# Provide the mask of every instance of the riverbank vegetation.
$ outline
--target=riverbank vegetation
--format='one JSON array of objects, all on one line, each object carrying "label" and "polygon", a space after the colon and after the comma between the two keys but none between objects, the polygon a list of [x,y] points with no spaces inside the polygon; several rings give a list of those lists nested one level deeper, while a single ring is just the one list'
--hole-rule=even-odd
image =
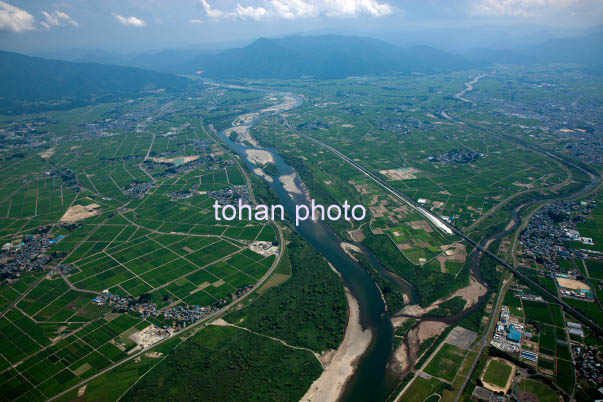
[{"label": "riverbank vegetation", "polygon": [[373,235],[365,232],[367,236],[363,243],[378,256],[382,265],[392,272],[404,278],[414,286],[421,306],[426,306],[443,297],[447,296],[456,290],[469,285],[469,274],[468,270],[463,270],[455,279],[454,275],[438,272],[420,267],[414,265],[404,257],[386,235]]},{"label": "riverbank vegetation", "polygon": [[279,338],[291,345],[308,348],[319,353],[328,349],[336,349],[343,338],[347,319],[346,299],[340,278],[329,266],[326,260],[307,243],[295,234],[291,234],[290,242],[287,246],[288,254],[292,269],[292,277],[283,284],[266,292],[247,308],[233,313],[227,317],[227,321],[263,334]]},{"label": "riverbank vegetation", "polygon": [[201,331],[192,338],[175,348],[164,361],[140,380],[121,400],[126,401],[185,401],[202,400],[206,402],[218,402],[249,400],[274,401],[296,401],[301,398],[314,379],[318,377],[322,370],[320,364],[310,352],[287,347],[278,342],[237,328],[211,326]]},{"label": "riverbank vegetation", "polygon": [[361,267],[366,270],[371,277],[376,283],[380,290],[385,300],[388,311],[392,314],[394,314],[402,309],[405,305],[404,294],[396,283],[386,277],[373,267],[364,255],[360,253],[354,253],[355,258],[357,259]]}]

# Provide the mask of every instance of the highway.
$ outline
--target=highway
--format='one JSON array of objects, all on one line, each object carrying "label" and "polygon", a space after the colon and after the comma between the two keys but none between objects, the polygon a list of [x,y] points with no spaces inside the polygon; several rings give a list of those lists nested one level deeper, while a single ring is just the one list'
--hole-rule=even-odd
[{"label": "highway", "polygon": [[[423,208],[413,200],[391,186],[386,182],[376,175],[331,146],[323,142],[301,132],[291,127],[286,120],[286,127],[299,135],[329,150],[372,180],[393,196],[411,207],[440,229],[444,227],[448,228],[447,233],[451,232],[457,235],[472,245],[480,252],[484,253],[509,270],[518,278],[552,298],[577,319],[592,330],[599,335],[603,335],[603,328],[599,324],[565,302],[557,295],[553,293],[518,270],[518,268],[507,263],[472,239],[463,232],[454,226],[445,222],[435,214]],[[558,156],[546,150],[542,150],[535,146],[524,141],[518,140],[521,144],[569,165],[586,173],[591,177],[592,182],[585,187],[591,186],[594,188],[598,187],[600,183],[600,176],[595,175],[574,163]],[[515,140],[513,136],[501,135],[510,140]],[[471,127],[471,125],[459,120],[454,120],[456,121]],[[497,135],[499,134],[488,130],[490,134]],[[476,125],[477,129],[482,129]]]}]

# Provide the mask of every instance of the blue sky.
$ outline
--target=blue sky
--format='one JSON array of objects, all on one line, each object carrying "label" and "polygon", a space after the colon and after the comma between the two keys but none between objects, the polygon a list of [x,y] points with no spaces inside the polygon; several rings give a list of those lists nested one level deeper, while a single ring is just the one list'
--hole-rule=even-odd
[{"label": "blue sky", "polygon": [[314,33],[329,32],[394,38],[409,30],[461,28],[475,26],[505,26],[544,27],[550,32],[564,33],[569,29],[583,28],[603,25],[603,1],[599,0],[302,0],[61,0],[0,0],[0,48],[15,51],[85,48],[128,51],[154,49],[214,43],[235,43],[263,36],[280,36],[295,33]]}]

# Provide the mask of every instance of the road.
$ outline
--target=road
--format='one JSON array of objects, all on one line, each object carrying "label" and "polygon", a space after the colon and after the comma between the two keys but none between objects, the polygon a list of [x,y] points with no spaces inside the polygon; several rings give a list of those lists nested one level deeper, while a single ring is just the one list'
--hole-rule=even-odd
[{"label": "road", "polygon": [[[96,374],[77,384],[48,399],[48,401],[54,400],[70,392],[99,377],[133,359],[139,357],[176,336],[180,336],[198,327],[204,328],[210,321],[218,318],[247,298],[263,285],[263,284],[271,275],[277,267],[284,252],[284,241],[280,241],[279,254],[270,268],[254,286],[251,290],[221,309],[190,325],[186,329],[176,332],[171,332],[169,336],[156,343],[147,349],[144,349],[102,370]],[[283,240],[283,232],[277,224],[279,239]]]},{"label": "road", "polygon": [[[479,251],[487,255],[501,265],[509,270],[520,279],[553,299],[582,323],[599,335],[603,335],[603,327],[565,302],[557,295],[553,293],[518,270],[518,268],[504,261],[485,247],[472,239],[459,229],[452,225],[445,222],[430,211],[426,210],[414,201],[362,166],[331,146],[291,127],[285,119],[286,127],[299,135],[329,150],[359,171],[396,198],[409,206],[422,215],[438,228],[447,227],[447,233],[454,233],[472,245]],[[563,199],[569,199],[582,197],[598,188],[601,182],[601,177],[568,160],[536,146],[510,136],[497,133],[479,126],[455,119],[447,115],[449,119],[479,130],[484,130],[491,135],[499,135],[509,140],[517,142],[538,152],[543,153],[550,157],[585,173],[591,178],[591,183],[578,192]]]},{"label": "road", "polygon": [[[251,290],[221,309],[190,325],[185,329],[178,332],[173,332],[167,337],[161,340],[148,349],[144,349],[100,371],[94,375],[50,398],[48,401],[56,400],[66,394],[77,389],[93,380],[126,363],[146,353],[176,336],[181,336],[186,333],[190,333],[192,330],[205,327],[210,322],[220,317],[226,313],[231,309],[256,292],[272,274],[280,262],[285,250],[285,245],[284,236],[281,226],[273,222],[279,241],[279,252],[275,260],[270,268],[251,289]],[[238,164],[243,174],[250,189],[250,194],[253,194],[249,178],[243,168]],[[68,280],[66,282],[73,288],[73,286]],[[82,291],[82,289],[76,289]]]},{"label": "road", "polygon": [[506,293],[507,289],[511,282],[512,281],[508,278],[504,280],[496,300],[489,323],[488,328],[483,337],[479,342],[479,350],[466,377],[455,398],[454,402],[458,402],[471,378],[474,371],[486,346],[487,346],[495,325],[498,321],[496,318],[500,313],[501,306],[504,299],[504,294]]}]

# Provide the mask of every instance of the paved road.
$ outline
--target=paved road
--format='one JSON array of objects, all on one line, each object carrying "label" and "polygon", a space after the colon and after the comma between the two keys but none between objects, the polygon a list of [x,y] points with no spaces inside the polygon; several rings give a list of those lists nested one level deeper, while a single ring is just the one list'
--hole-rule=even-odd
[{"label": "paved road", "polygon": [[[599,335],[603,335],[603,327],[596,322],[565,302],[557,295],[553,293],[521,272],[517,268],[504,261],[477,242],[472,239],[459,229],[454,226],[443,221],[438,216],[423,208],[413,200],[391,186],[373,173],[331,146],[293,128],[286,122],[288,128],[294,131],[299,135],[329,150],[362,173],[395,197],[411,207],[432,222],[446,227],[452,232],[462,238],[478,250],[492,258],[499,264],[510,270],[516,276],[531,286],[548,295],[585,325]],[[512,141],[516,141],[525,146],[584,172],[591,178],[591,183],[578,192],[567,198],[573,198],[582,197],[600,187],[601,177],[568,160],[536,146],[510,136],[502,134],[501,136]],[[471,124],[448,117],[454,120],[478,130],[485,130],[489,133],[495,135],[499,134],[476,125]]]},{"label": "paved road", "polygon": [[140,356],[145,353],[149,352],[153,348],[162,344],[176,336],[180,336],[198,327],[203,328],[211,321],[221,316],[259,289],[277,267],[284,252],[284,243],[283,234],[281,228],[277,225],[280,242],[280,248],[279,253],[272,266],[254,286],[251,290],[239,298],[234,300],[229,304],[221,309],[190,325],[185,329],[177,332],[173,332],[167,337],[156,343],[150,348],[142,350],[102,370],[96,374],[77,384],[48,399],[48,401],[54,400],[64,395],[105,374],[115,368]]},{"label": "paved road", "polygon": [[[107,373],[117,367],[136,358],[149,351],[153,348],[171,339],[175,336],[180,336],[194,329],[205,327],[211,321],[221,316],[257,291],[272,274],[280,262],[285,250],[284,234],[280,225],[273,223],[274,228],[276,229],[279,242],[279,252],[275,260],[270,268],[253,287],[251,290],[221,309],[190,325],[185,329],[178,332],[172,332],[169,337],[163,339],[155,344],[150,348],[142,350],[102,370],[96,374],[50,398],[48,401],[54,400],[68,393],[77,389],[95,379]],[[239,164],[250,190],[250,194],[253,194],[249,177]],[[70,282],[66,281],[72,289],[74,287]],[[84,290],[75,288],[77,290],[82,291]],[[205,237],[203,234],[199,237]],[[128,220],[135,225],[137,224]],[[93,293],[98,294],[98,292]]]},{"label": "paved road", "polygon": [[499,321],[495,318],[500,314],[500,309],[504,298],[503,296],[506,292],[511,280],[505,279],[497,296],[497,300],[494,306],[487,330],[479,343],[479,350],[466,377],[455,398],[454,402],[458,402],[471,378],[483,352],[484,348],[488,345],[490,337],[494,329],[494,325]]}]

